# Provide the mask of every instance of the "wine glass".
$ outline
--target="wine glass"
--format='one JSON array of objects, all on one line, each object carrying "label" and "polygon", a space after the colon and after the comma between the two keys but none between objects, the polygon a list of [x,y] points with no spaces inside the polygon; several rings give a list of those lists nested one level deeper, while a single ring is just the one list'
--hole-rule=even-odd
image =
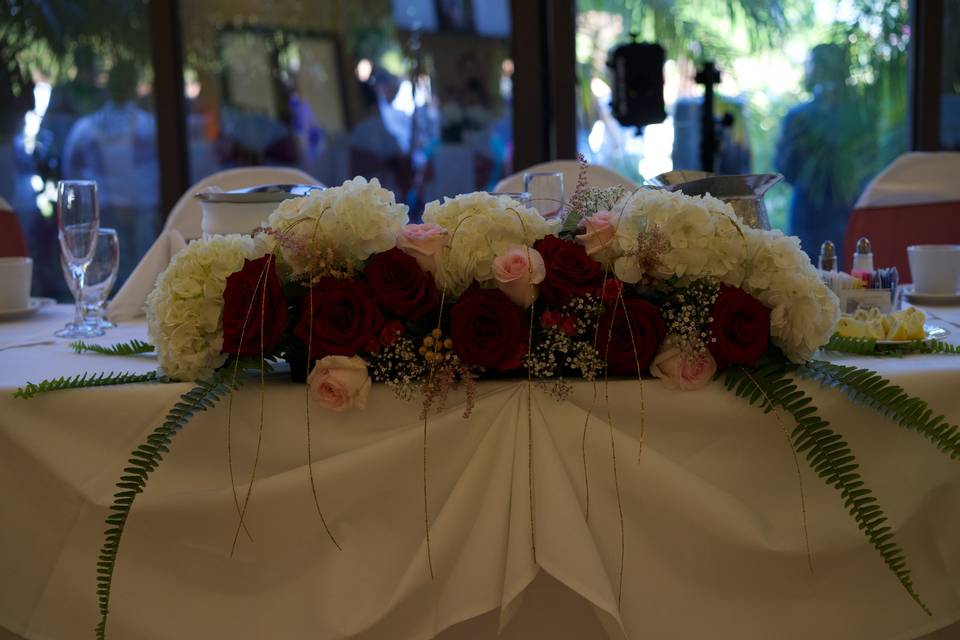
[{"label": "wine glass", "polygon": [[63,255],[61,253],[61,266],[71,292],[75,297],[79,295],[83,305],[83,321],[85,325],[98,326],[104,330],[117,326],[105,318],[104,311],[106,303],[117,277],[119,264],[119,243],[116,229],[99,228],[94,255],[85,270],[84,286],[82,291],[77,291],[76,282]]},{"label": "wine glass", "polygon": [[529,193],[530,200],[532,207],[538,210],[543,217],[549,220],[563,217],[564,213],[563,200],[564,193],[563,186],[563,174],[559,172],[550,172],[546,173],[524,173],[524,192]]},{"label": "wine glass", "polygon": [[82,292],[84,287],[85,269],[92,259],[95,252],[99,226],[99,211],[97,185],[92,181],[60,181],[58,185],[57,214],[58,234],[63,258],[76,285],[76,304],[74,321],[55,333],[56,337],[73,338],[85,338],[103,335],[103,329],[98,326],[88,326],[83,321],[83,309]]}]

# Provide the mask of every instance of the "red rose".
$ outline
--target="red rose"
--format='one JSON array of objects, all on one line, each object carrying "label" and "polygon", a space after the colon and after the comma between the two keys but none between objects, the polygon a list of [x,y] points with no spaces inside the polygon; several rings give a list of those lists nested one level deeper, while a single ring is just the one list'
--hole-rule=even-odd
[{"label": "red rose", "polygon": [[384,252],[377,254],[370,260],[365,269],[367,281],[383,308],[400,317],[415,320],[436,309],[439,303],[439,294],[431,274],[423,271],[416,260],[399,249],[394,248]]},{"label": "red rose", "polygon": [[474,285],[452,306],[450,328],[454,351],[466,364],[477,365],[500,370],[508,370],[520,367],[527,348],[529,324],[525,322],[523,309],[515,304],[502,292],[496,289],[482,289]]},{"label": "red rose", "polygon": [[364,283],[327,277],[320,280],[312,289],[312,302],[310,292],[301,301],[302,314],[295,330],[295,335],[306,345],[310,345],[309,360],[329,355],[354,356],[361,349],[367,347],[371,340],[376,342],[384,323],[384,318],[369,287]]},{"label": "red rose", "polygon": [[603,285],[601,297],[602,302],[611,305],[616,303],[620,296],[623,289],[623,282],[614,277],[609,277]]},{"label": "red rose", "polygon": [[560,239],[554,236],[548,236],[536,242],[534,248],[541,253],[546,267],[545,279],[539,286],[539,297],[549,306],[558,308],[570,301],[570,299],[588,294],[596,294],[601,288],[603,281],[603,270],[600,263],[589,257],[582,245]]},{"label": "red rose", "polygon": [[[659,309],[651,303],[638,299],[623,299],[621,304],[612,305],[600,316],[596,347],[601,358],[606,358],[609,373],[616,375],[636,374],[647,370],[657,353],[666,333],[666,328]],[[627,315],[623,314],[626,306]],[[636,371],[638,363],[640,371]]]},{"label": "red rose", "polygon": [[713,340],[708,344],[708,348],[720,367],[739,364],[755,366],[760,356],[767,351],[770,332],[770,310],[758,300],[740,288],[722,285],[711,314],[713,320],[710,326],[710,330]]},{"label": "red rose", "polygon": [[404,329],[403,324],[398,321],[391,321],[384,326],[380,336],[380,343],[385,347],[389,347],[396,343],[403,333]]},{"label": "red rose", "polygon": [[272,253],[255,260],[245,260],[242,269],[227,276],[224,293],[223,322],[224,337],[222,353],[244,357],[258,357],[273,354],[278,348],[288,320],[288,308],[276,270],[276,261]]}]

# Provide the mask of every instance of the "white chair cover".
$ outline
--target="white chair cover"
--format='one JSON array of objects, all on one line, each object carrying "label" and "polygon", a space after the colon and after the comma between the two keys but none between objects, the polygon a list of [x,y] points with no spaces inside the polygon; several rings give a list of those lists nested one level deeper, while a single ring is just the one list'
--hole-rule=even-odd
[{"label": "white chair cover", "polygon": [[902,155],[870,182],[856,203],[855,209],[879,207],[960,201],[960,152],[915,152]]},{"label": "white chair cover", "polygon": [[194,197],[196,193],[208,187],[217,187],[224,190],[228,190],[263,184],[321,184],[318,180],[300,169],[288,167],[256,166],[229,169],[210,175],[196,183],[183,194],[174,206],[164,225],[164,231],[176,230],[188,241],[201,237],[202,210],[200,204]]},{"label": "white chair cover", "polygon": [[[524,173],[532,173],[558,172],[563,173],[564,199],[569,200],[575,191],[580,169],[579,164],[574,160],[559,160],[537,164],[503,179],[497,184],[495,190],[499,192],[523,192]],[[593,187],[604,188],[612,186],[621,185],[632,191],[638,188],[638,184],[622,175],[605,167],[594,165],[588,165],[587,172],[589,186]]]}]

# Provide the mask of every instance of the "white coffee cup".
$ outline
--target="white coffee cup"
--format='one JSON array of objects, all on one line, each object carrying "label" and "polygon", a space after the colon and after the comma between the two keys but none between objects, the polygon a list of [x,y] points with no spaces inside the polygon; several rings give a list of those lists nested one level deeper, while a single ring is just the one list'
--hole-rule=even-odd
[{"label": "white coffee cup", "polygon": [[914,245],[907,248],[908,258],[913,281],[913,288],[916,293],[939,295],[948,295],[960,293],[960,245]]},{"label": "white coffee cup", "polygon": [[0,311],[16,311],[28,309],[30,302],[30,293],[32,278],[33,260],[28,257],[0,257]]}]

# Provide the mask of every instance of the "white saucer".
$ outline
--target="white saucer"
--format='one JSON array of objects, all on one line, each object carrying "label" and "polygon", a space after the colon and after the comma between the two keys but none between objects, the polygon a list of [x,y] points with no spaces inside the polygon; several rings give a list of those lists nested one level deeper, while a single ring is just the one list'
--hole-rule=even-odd
[{"label": "white saucer", "polygon": [[911,286],[904,286],[904,293],[908,301],[918,304],[941,305],[960,305],[960,292],[952,294],[938,294],[914,292]]},{"label": "white saucer", "polygon": [[20,309],[8,310],[0,310],[0,320],[9,320],[20,319],[32,315],[40,309],[57,303],[53,298],[31,298],[28,307]]}]

